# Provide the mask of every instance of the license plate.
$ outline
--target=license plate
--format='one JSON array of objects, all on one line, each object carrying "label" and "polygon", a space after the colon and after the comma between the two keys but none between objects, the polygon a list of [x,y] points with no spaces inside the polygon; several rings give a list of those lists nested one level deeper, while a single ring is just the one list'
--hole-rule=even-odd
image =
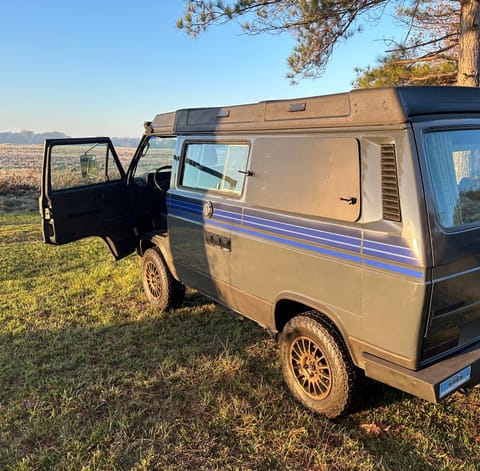
[{"label": "license plate", "polygon": [[463,384],[469,381],[471,376],[471,366],[468,366],[440,383],[439,394],[440,399],[449,393],[453,391]]}]

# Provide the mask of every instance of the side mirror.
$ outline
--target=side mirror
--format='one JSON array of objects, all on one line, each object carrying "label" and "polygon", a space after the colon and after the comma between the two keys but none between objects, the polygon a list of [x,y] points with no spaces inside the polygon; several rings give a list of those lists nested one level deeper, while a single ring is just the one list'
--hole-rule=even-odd
[{"label": "side mirror", "polygon": [[87,155],[85,154],[80,156],[80,163],[81,173],[83,178],[91,177],[96,178],[98,175],[98,168],[96,159],[96,155]]}]

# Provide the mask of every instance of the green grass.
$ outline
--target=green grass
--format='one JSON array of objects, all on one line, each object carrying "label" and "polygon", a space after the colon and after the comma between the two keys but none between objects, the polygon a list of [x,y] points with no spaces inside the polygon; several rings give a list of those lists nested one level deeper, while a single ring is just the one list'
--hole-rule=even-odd
[{"label": "green grass", "polygon": [[45,246],[40,240],[38,215],[11,213],[0,215],[0,470],[154,470],[212,469],[271,470],[377,470],[425,470],[480,469],[480,392],[477,387],[469,396],[457,394],[437,406],[366,380],[359,409],[346,418],[330,422],[309,413],[295,403],[283,385],[275,344],[255,323],[239,320],[195,292],[188,291],[184,307],[174,312],[159,313],[147,304],[140,283],[140,259],[134,256],[116,263],[104,243],[94,238],[62,247]]}]

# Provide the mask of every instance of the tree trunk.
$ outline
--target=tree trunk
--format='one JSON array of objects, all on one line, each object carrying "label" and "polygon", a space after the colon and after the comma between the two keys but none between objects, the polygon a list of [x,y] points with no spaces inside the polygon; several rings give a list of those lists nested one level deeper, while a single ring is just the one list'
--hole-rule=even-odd
[{"label": "tree trunk", "polygon": [[480,87],[480,0],[460,0],[461,6],[460,31],[459,44],[460,48],[459,52],[457,85],[465,86]]}]

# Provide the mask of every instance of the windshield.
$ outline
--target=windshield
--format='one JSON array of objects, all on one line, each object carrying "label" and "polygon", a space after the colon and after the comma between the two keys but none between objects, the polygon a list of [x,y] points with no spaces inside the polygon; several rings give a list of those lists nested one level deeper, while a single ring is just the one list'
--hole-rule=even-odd
[{"label": "windshield", "polygon": [[440,224],[447,229],[480,222],[480,129],[458,129],[432,132],[425,134],[425,147],[427,164],[431,179],[434,197],[436,201],[436,210]]},{"label": "windshield", "polygon": [[143,149],[142,154],[137,163],[134,173],[135,177],[144,177],[148,174],[154,172],[159,168],[166,165],[172,165],[173,158],[175,151],[176,141],[176,137],[163,137],[151,136]]}]

